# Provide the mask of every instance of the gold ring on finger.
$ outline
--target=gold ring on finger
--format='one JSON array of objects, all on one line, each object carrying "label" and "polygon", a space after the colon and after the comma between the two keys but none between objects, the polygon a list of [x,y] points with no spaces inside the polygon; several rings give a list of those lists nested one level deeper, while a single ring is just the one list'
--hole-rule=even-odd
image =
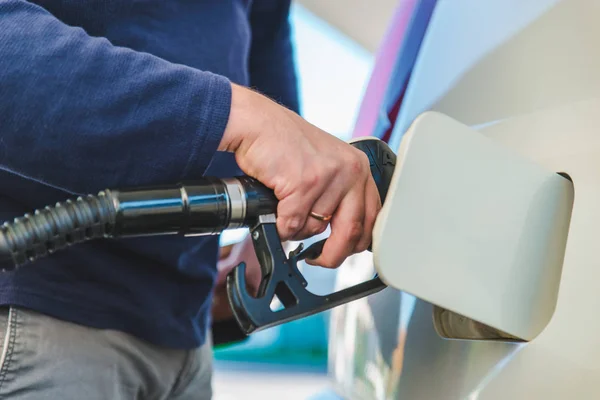
[{"label": "gold ring on finger", "polygon": [[310,216],[321,221],[329,221],[332,217],[331,215],[327,216],[326,216],[312,212],[310,212]]}]

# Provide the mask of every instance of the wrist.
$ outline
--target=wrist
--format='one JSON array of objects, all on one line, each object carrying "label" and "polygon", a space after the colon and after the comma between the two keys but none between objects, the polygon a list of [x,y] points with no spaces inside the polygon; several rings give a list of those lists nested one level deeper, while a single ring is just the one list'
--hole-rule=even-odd
[{"label": "wrist", "polygon": [[264,112],[260,110],[261,106],[264,102],[263,96],[244,87],[231,83],[231,107],[227,124],[225,130],[218,148],[219,151],[225,151],[234,152],[238,150],[243,142],[250,141],[261,131],[261,119]]}]

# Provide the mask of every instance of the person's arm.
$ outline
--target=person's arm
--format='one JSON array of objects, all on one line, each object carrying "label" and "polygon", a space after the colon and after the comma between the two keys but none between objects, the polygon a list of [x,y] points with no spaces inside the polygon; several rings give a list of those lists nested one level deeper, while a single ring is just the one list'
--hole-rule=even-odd
[{"label": "person's arm", "polygon": [[311,262],[327,267],[336,267],[350,254],[368,249],[373,224],[381,206],[376,186],[370,175],[369,159],[365,154],[304,120],[295,113],[248,89],[232,84],[223,77],[167,62],[151,55],[113,46],[107,39],[89,37],[82,29],[67,26],[42,8],[21,0],[0,0],[0,168],[76,193],[92,193],[101,189],[137,185],[169,183],[201,176],[216,150],[234,152],[240,169],[273,190],[278,199],[277,228],[282,241],[312,236],[326,229],[323,221],[308,217],[310,212],[331,216],[332,231],[320,257]]},{"label": "person's arm", "polygon": [[66,25],[42,8],[22,0],[0,0],[0,168],[73,193],[89,193],[103,189],[135,185],[167,183],[201,176],[217,149],[228,121],[231,102],[231,85],[225,77],[170,63],[152,55],[114,46],[107,39],[91,37],[82,29]]},{"label": "person's arm", "polygon": [[252,40],[249,60],[250,78],[251,86],[262,93],[300,115],[300,106],[296,68],[289,16],[290,12],[290,0],[262,0],[253,2],[250,14],[250,21],[252,29]]}]

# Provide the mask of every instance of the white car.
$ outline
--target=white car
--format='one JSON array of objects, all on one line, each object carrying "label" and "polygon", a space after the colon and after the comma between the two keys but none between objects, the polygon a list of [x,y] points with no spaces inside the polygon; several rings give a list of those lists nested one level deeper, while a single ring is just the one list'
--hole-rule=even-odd
[{"label": "white car", "polygon": [[[376,271],[387,277],[390,287],[379,293],[334,309],[331,314],[329,345],[329,373],[335,391],[314,398],[447,400],[456,399],[600,399],[600,325],[594,316],[599,306],[600,258],[598,242],[600,235],[600,37],[600,2],[589,0],[440,0],[436,4],[418,53],[389,143],[395,151],[399,150],[403,137],[416,119],[426,111],[438,112],[489,138],[518,155],[549,170],[568,174],[573,182],[574,198],[566,242],[554,244],[565,249],[557,278],[555,295],[532,309],[531,320],[538,318],[537,310],[551,311],[532,337],[518,337],[448,310],[445,303],[467,298],[476,303],[466,282],[462,291],[447,289],[457,282],[442,282],[431,275],[431,287],[454,294],[445,299],[425,300],[416,293],[420,290],[391,272],[389,250],[386,266],[374,264],[370,253],[353,256],[339,271],[337,289],[350,286],[370,278]],[[545,271],[540,271],[539,282],[529,276],[514,274],[514,284],[535,296],[547,276]],[[406,258],[399,249],[395,257],[399,272],[421,267],[405,264]],[[480,290],[482,304],[494,300],[493,295]],[[523,239],[520,243],[526,251],[534,244]],[[524,314],[517,304],[511,304],[511,312]]]}]

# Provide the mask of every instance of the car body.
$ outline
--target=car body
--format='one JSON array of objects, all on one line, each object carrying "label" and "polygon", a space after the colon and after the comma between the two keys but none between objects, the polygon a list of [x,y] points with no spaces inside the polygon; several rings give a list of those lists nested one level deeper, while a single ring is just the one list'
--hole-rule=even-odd
[{"label": "car body", "polygon": [[[459,0],[437,2],[418,53],[389,143],[394,150],[399,148],[404,134],[418,116],[427,111],[441,112],[547,167],[571,170],[575,176],[575,203],[558,304],[554,317],[543,333],[530,342],[515,341],[477,330],[485,328],[458,315],[451,316],[461,329],[472,329],[470,338],[463,331],[460,339],[441,336],[434,326],[434,305],[390,286],[383,291],[332,310],[329,331],[329,373],[336,395],[344,399],[552,399],[600,397],[600,388],[595,378],[600,370],[594,361],[600,348],[596,343],[600,327],[589,312],[598,303],[594,283],[599,278],[594,246],[587,238],[594,237],[596,186],[600,189],[600,163],[600,141],[595,139],[600,128],[600,104],[597,100],[600,90],[600,6],[589,0],[489,0],[478,2]],[[341,268],[336,283],[337,290],[362,282],[377,271],[369,254],[352,256]],[[404,265],[400,252],[397,256],[398,268],[419,268],[415,265]]]}]

